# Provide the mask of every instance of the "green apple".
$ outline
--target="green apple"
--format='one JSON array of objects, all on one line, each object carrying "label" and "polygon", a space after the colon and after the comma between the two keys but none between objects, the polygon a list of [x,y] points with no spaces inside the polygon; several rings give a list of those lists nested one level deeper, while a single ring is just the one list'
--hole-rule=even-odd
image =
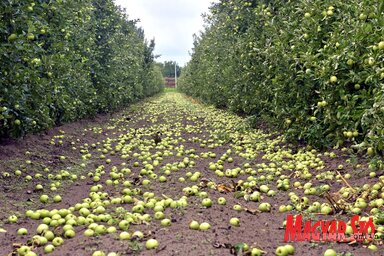
[{"label": "green apple", "polygon": [[293,245],[289,244],[287,244],[283,246],[286,248],[286,249],[289,255],[293,255],[295,253],[295,249]]},{"label": "green apple", "polygon": [[193,230],[198,230],[200,225],[197,221],[193,220],[192,220],[189,225],[189,228]]},{"label": "green apple", "polygon": [[146,245],[145,245],[147,249],[155,249],[159,246],[159,242],[157,240],[153,239],[150,239],[146,241]]},{"label": "green apple", "polygon": [[163,219],[165,218],[165,214],[162,212],[155,212],[154,217],[154,218],[158,220]]},{"label": "green apple", "polygon": [[260,192],[256,191],[254,191],[249,197],[249,199],[252,201],[256,201],[254,202],[259,201],[261,200],[261,196]]},{"label": "green apple", "polygon": [[52,240],[52,244],[56,247],[61,246],[63,244],[64,240],[60,237],[56,237]]},{"label": "green apple", "polygon": [[332,208],[330,206],[326,205],[322,206],[320,211],[321,211],[322,214],[326,214],[327,215],[331,213],[332,213]]},{"label": "green apple", "polygon": [[371,250],[372,251],[376,251],[374,252],[378,251],[378,247],[376,245],[372,244],[370,244],[367,248]]},{"label": "green apple", "polygon": [[218,200],[217,199],[219,205],[225,205],[226,203],[226,199],[223,197],[219,197]]},{"label": "green apple", "polygon": [[233,206],[233,209],[237,211],[241,211],[242,209],[241,205],[236,204],[236,205]]},{"label": "green apple", "polygon": [[40,219],[40,213],[36,211],[34,212],[30,215],[30,217],[31,219],[36,220]]},{"label": "green apple", "polygon": [[11,223],[16,223],[18,221],[18,217],[16,215],[12,215],[8,217],[8,221]]},{"label": "green apple", "polygon": [[270,212],[271,208],[271,205],[268,203],[261,203],[258,208],[260,211],[265,212]]},{"label": "green apple", "polygon": [[55,250],[55,246],[51,244],[49,244],[45,246],[44,251],[46,253],[51,253]]},{"label": "green apple", "polygon": [[[73,226],[69,224],[67,224],[67,221],[66,223],[62,228],[64,232],[68,230],[74,230]],[[71,220],[73,220],[72,218]]]},{"label": "green apple", "polygon": [[130,226],[130,222],[126,220],[121,220],[119,223],[119,228],[122,230],[128,230],[128,229]]},{"label": "green apple", "polygon": [[143,232],[139,231],[135,231],[132,235],[132,237],[135,237],[140,239],[144,238],[144,236]]},{"label": "green apple", "polygon": [[53,199],[54,202],[57,203],[61,202],[62,200],[61,196],[59,195],[55,195]]},{"label": "green apple", "polygon": [[131,236],[127,231],[124,231],[120,233],[119,236],[120,240],[128,240],[132,237]]},{"label": "green apple", "polygon": [[30,253],[31,248],[28,246],[24,245],[22,246],[17,250],[18,254],[18,255],[23,256],[25,256],[29,251]]},{"label": "green apple", "polygon": [[383,50],[384,48],[384,41],[380,41],[378,44],[378,49]]},{"label": "green apple", "polygon": [[252,249],[250,253],[251,256],[262,256],[263,252],[258,248],[252,248]]},{"label": "green apple", "polygon": [[202,205],[205,207],[211,207],[212,205],[212,200],[209,198],[204,198],[202,201]]},{"label": "green apple", "polygon": [[335,250],[331,249],[328,249],[324,252],[324,256],[337,256],[337,254]]},{"label": "green apple", "polygon": [[281,205],[280,207],[279,205],[279,212],[282,213],[286,212],[287,211],[287,207],[285,205]]},{"label": "green apple", "polygon": [[166,218],[167,219],[163,219],[161,222],[161,226],[170,226],[171,224],[171,220]]},{"label": "green apple", "polygon": [[43,190],[43,186],[41,184],[37,184],[35,187],[36,190]]},{"label": "green apple", "polygon": [[53,232],[49,230],[47,230],[44,232],[44,236],[48,241],[52,241],[53,240],[55,236]]},{"label": "green apple", "polygon": [[260,191],[266,193],[271,189],[266,185],[261,185],[260,187]]},{"label": "green apple", "polygon": [[48,230],[49,230],[49,226],[46,224],[41,224],[37,227],[36,231],[38,234],[42,234]]},{"label": "green apple", "polygon": [[8,41],[11,42],[16,40],[17,38],[17,34],[12,34],[8,37]]},{"label": "green apple", "polygon": [[39,256],[35,253],[36,252],[30,251],[26,253],[25,256]]},{"label": "green apple", "polygon": [[164,206],[161,204],[156,204],[154,208],[153,207],[154,212],[163,212],[164,210]]},{"label": "green apple", "polygon": [[287,249],[283,246],[279,246],[279,248],[278,246],[275,252],[275,255],[280,256],[287,256],[288,254],[288,253]]},{"label": "green apple", "polygon": [[95,234],[94,230],[90,229],[86,229],[84,232],[84,234],[86,237],[90,237],[94,235]]},{"label": "green apple", "polygon": [[200,224],[199,228],[200,230],[205,231],[211,228],[211,225],[209,224],[210,223],[204,222]]},{"label": "green apple", "polygon": [[107,233],[111,234],[112,233],[116,233],[117,231],[116,227],[112,226],[111,226],[107,228]]},{"label": "green apple", "polygon": [[64,237],[69,238],[73,238],[75,235],[75,231],[73,230],[67,230],[66,232],[65,230]]},{"label": "green apple", "polygon": [[102,251],[97,251],[93,252],[92,256],[105,256],[105,253]]},{"label": "green apple", "polygon": [[84,207],[82,208],[80,208],[79,211],[80,215],[84,216],[82,217],[86,217],[90,214],[90,210]]},{"label": "green apple", "polygon": [[199,176],[195,175],[193,175],[190,177],[190,181],[195,182],[198,180]]},{"label": "green apple", "polygon": [[28,230],[25,228],[20,228],[17,230],[17,234],[20,235],[27,235],[28,234]]},{"label": "green apple", "polygon": [[240,226],[240,222],[239,218],[234,217],[230,219],[230,224],[233,226]]}]

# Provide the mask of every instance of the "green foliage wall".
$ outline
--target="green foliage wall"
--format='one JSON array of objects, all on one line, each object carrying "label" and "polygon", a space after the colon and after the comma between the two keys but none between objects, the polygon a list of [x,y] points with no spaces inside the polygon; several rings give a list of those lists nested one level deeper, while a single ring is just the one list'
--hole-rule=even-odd
[{"label": "green foliage wall", "polygon": [[188,94],[218,106],[229,108],[277,125],[284,130],[288,139],[298,139],[319,147],[339,146],[351,142],[358,151],[383,154],[384,145],[384,2],[369,0],[298,0],[294,1],[240,0],[227,1],[223,0],[211,7],[211,13],[206,16],[206,30],[196,38],[191,60],[181,75],[179,88]]},{"label": "green foliage wall", "polygon": [[135,25],[135,21],[129,20],[125,13],[110,0],[57,0],[53,1],[43,0],[30,1],[6,0],[0,3],[0,137],[16,137],[28,132],[39,131],[66,122],[113,110],[158,92],[163,88],[163,80],[158,70],[154,68],[153,53],[154,43],[149,44],[145,41],[143,31]]}]

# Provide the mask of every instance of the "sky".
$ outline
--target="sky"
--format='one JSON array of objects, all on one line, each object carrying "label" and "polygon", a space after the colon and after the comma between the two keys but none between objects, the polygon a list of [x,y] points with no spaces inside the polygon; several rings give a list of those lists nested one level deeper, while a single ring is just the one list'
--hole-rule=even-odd
[{"label": "sky", "polygon": [[208,7],[217,0],[115,0],[115,3],[126,9],[130,19],[140,19],[138,26],[143,28],[145,35],[148,40],[155,38],[155,54],[161,55],[157,60],[158,62],[171,61],[176,61],[180,66],[184,66],[190,59],[190,53],[193,46],[193,34],[199,34],[199,31],[203,31],[203,19],[201,15],[209,11]]}]

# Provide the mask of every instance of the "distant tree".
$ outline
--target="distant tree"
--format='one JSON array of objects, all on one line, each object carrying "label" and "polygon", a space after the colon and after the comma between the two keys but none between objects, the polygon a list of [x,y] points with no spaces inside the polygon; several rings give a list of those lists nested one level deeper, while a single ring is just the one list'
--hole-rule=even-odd
[{"label": "distant tree", "polygon": [[157,64],[161,67],[162,71],[164,77],[174,77],[175,75],[175,65],[176,63],[176,67],[177,77],[179,77],[181,72],[181,67],[174,61],[166,61],[163,63],[159,63]]}]

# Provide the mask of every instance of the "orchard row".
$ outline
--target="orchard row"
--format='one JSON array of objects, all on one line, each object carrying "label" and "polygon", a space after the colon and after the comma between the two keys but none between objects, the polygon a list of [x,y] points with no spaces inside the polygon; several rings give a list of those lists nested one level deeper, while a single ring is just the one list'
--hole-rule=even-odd
[{"label": "orchard row", "polygon": [[365,0],[344,0],[335,2],[330,0],[271,1],[255,0],[223,0],[211,6],[211,13],[206,16],[206,30],[200,35],[196,37],[191,61],[184,70],[179,87],[188,94],[220,107],[224,107],[250,116],[253,121],[266,121],[284,130],[287,138],[302,141],[319,147],[339,146],[352,143],[355,151],[364,154],[383,154],[384,144],[384,65],[384,40],[382,31],[384,3]]},{"label": "orchard row", "polygon": [[0,6],[0,112],[0,138],[10,136],[17,137],[29,132],[43,130],[58,124],[113,110],[153,94],[161,90],[163,82],[160,68],[154,66],[154,41],[146,42],[142,28],[137,27],[135,20],[129,20],[124,10],[116,6],[112,0],[42,1],[1,1]]}]

